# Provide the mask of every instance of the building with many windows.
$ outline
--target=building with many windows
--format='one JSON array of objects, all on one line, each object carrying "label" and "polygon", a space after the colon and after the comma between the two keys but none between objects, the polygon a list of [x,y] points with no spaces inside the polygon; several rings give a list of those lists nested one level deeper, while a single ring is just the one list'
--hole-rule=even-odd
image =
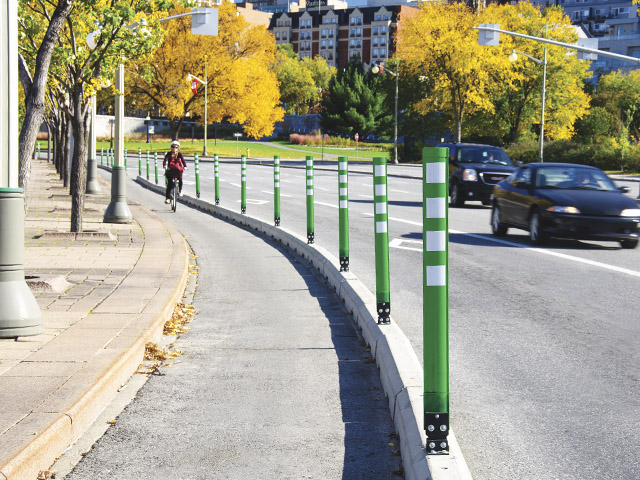
[{"label": "building with many windows", "polygon": [[328,7],[308,8],[303,11],[274,13],[269,28],[275,38],[277,44],[291,43],[300,57],[313,57],[317,55],[324,57],[330,66],[345,67],[353,56],[358,56],[367,64],[383,61],[392,56],[395,51],[395,36],[399,18],[417,12],[415,8],[402,5],[368,6],[340,9]]},{"label": "building with many windows", "polygon": [[[588,36],[598,39],[598,49],[633,57],[640,58],[640,19],[638,15],[638,6],[631,1],[583,0],[531,0],[532,4],[542,7],[556,5],[561,6],[574,25],[581,26]],[[612,71],[619,70],[626,71],[639,68],[638,64],[623,61],[598,55],[598,60],[593,62],[591,68],[597,76]]]}]

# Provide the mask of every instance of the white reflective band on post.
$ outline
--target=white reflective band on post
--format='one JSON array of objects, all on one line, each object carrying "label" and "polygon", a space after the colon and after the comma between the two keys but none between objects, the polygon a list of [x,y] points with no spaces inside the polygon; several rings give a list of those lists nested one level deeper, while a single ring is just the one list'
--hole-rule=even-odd
[{"label": "white reflective band on post", "polygon": [[312,196],[313,194],[313,189],[307,189],[307,194],[308,196]]},{"label": "white reflective band on post", "polygon": [[246,176],[242,176],[241,179],[242,181],[246,181]]},{"label": "white reflective band on post", "polygon": [[346,188],[340,188],[339,190],[339,194],[340,196],[344,196],[348,195],[348,189]]},{"label": "white reflective band on post", "polygon": [[280,188],[280,182],[275,182],[274,185],[275,188]]},{"label": "white reflective band on post", "polygon": [[348,179],[347,175],[339,175],[339,183],[347,183]]},{"label": "white reflective band on post", "polygon": [[438,266],[426,266],[426,286],[446,286],[446,269],[444,265]]},{"label": "white reflective band on post", "polygon": [[339,170],[346,170],[347,168],[347,162],[339,162]]},{"label": "white reflective band on post", "polygon": [[426,236],[425,249],[427,251],[445,251],[446,247],[446,236],[444,231],[428,231]]},{"label": "white reflective band on post", "polygon": [[274,179],[277,180],[281,179],[280,178],[280,177],[277,173],[275,176],[274,174]]},{"label": "white reflective band on post", "polygon": [[382,184],[379,184],[375,185],[375,195],[378,196],[382,196],[386,195],[386,185]]},{"label": "white reflective band on post", "polygon": [[426,198],[426,218],[445,218],[446,212],[446,199],[442,197],[436,198]]},{"label": "white reflective band on post", "polygon": [[385,165],[376,165],[374,168],[374,176],[378,177],[387,175],[386,174],[386,172]]},{"label": "white reflective band on post", "polygon": [[307,179],[307,186],[312,186],[313,184],[313,180],[311,179]]},{"label": "white reflective band on post", "polygon": [[382,202],[377,202],[379,203],[375,203],[375,213],[378,214],[386,214],[387,212],[386,207],[386,203]]},{"label": "white reflective band on post", "polygon": [[387,222],[385,221],[381,221],[383,222],[376,222],[376,233],[386,233],[387,231]]},{"label": "white reflective band on post", "polygon": [[278,173],[280,172],[280,168],[279,166],[275,166],[274,169],[274,171]]},{"label": "white reflective band on post", "polygon": [[446,165],[443,161],[438,163],[430,163],[426,165],[426,176],[425,183],[445,183],[446,179],[446,168],[445,170]]},{"label": "white reflective band on post", "polygon": [[313,160],[307,160],[306,163],[307,166],[309,167],[313,166]]},{"label": "white reflective band on post", "polygon": [[339,208],[348,208],[348,201],[344,200],[340,200],[339,204]]}]

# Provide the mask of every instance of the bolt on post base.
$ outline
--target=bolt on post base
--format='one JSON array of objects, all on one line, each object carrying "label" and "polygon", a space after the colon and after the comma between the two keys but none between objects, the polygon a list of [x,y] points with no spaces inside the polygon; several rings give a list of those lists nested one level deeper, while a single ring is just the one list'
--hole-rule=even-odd
[{"label": "bolt on post base", "polygon": [[244,214],[246,213],[246,206],[242,206],[241,209],[241,213]]},{"label": "bolt on post base", "polygon": [[215,200],[215,205],[219,205],[220,200],[221,199],[217,198]]},{"label": "bolt on post base", "polygon": [[313,244],[314,242],[314,232],[308,232],[307,234],[308,244]]},{"label": "bolt on post base", "polygon": [[390,324],[390,302],[377,302],[378,320],[378,324]]},{"label": "bolt on post base", "polygon": [[280,226],[281,219],[279,218],[281,217],[275,217],[274,222],[275,222],[275,226]]},{"label": "bolt on post base", "polygon": [[426,437],[427,437],[426,446],[427,454],[432,455],[449,455],[449,446],[447,438],[449,431],[449,414],[444,412],[440,413],[425,412],[424,422]]},{"label": "bolt on post base", "polygon": [[340,271],[349,271],[349,258],[348,256],[346,257],[340,257]]}]

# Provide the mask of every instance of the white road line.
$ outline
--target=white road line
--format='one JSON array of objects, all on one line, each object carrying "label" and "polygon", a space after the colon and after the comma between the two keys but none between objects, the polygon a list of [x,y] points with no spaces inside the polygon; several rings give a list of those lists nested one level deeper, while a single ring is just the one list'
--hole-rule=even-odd
[{"label": "white road line", "polygon": [[[502,239],[496,238],[493,236],[476,234],[449,229],[449,233],[465,235],[470,237],[514,247],[525,249],[538,253],[552,256],[609,270],[620,273],[626,274],[631,276],[640,277],[640,272],[603,263],[557,252],[542,248],[532,247]],[[393,217],[387,217],[392,220],[417,226],[422,226],[421,223]],[[373,214],[363,213],[367,216],[373,216]]]},{"label": "white road line", "polygon": [[390,192],[398,193],[409,194],[413,192],[403,191],[404,190],[389,189],[389,193]]},{"label": "white road line", "polygon": [[321,205],[334,208],[339,208],[338,205],[331,204],[322,202],[314,201],[314,205],[315,204]]}]

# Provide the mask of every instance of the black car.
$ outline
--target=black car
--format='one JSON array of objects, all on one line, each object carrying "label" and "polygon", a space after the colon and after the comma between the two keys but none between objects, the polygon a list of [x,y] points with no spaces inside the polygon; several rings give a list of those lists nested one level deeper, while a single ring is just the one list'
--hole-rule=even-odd
[{"label": "black car", "polygon": [[451,199],[451,205],[455,207],[463,207],[466,201],[476,200],[481,202],[485,205],[490,205],[490,200],[493,188],[496,184],[509,176],[516,168],[505,151],[499,147],[481,144],[463,143],[441,143],[436,146],[449,148],[449,191]]},{"label": "black car", "polygon": [[618,241],[623,248],[634,248],[638,245],[640,217],[640,208],[635,200],[623,194],[630,190],[626,187],[617,188],[608,176],[598,168],[574,164],[550,163],[531,163],[523,166],[494,188],[491,221],[492,230],[495,235],[505,236],[509,227],[528,230],[531,242],[540,245],[547,237],[564,237],[588,240]]}]

